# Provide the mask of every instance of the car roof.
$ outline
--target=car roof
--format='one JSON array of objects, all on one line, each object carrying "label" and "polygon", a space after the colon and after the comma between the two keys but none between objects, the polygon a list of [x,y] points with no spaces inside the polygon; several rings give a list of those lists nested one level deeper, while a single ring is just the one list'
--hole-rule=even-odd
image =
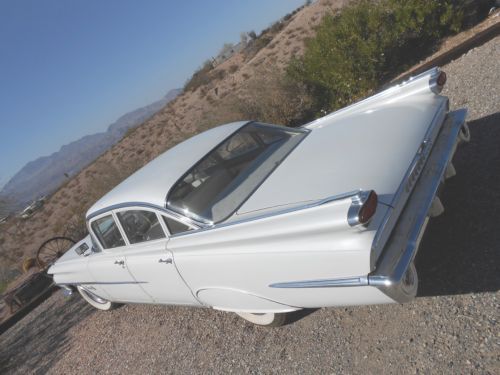
[{"label": "car roof", "polygon": [[87,219],[120,205],[145,204],[164,207],[167,193],[174,184],[195,164],[216,146],[249,121],[239,121],[215,127],[192,137],[178,144],[157,157],[122,182],[96,202],[87,212]]}]

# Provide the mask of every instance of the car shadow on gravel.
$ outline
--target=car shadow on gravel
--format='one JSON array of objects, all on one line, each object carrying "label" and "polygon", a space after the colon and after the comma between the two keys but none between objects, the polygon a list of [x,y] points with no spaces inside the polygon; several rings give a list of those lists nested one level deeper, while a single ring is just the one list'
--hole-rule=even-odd
[{"label": "car shadow on gravel", "polygon": [[94,313],[94,309],[79,298],[72,298],[62,301],[60,296],[53,296],[36,309],[42,309],[38,314],[30,314],[1,336],[0,349],[0,373],[4,374],[19,371],[20,364],[38,374],[45,374],[52,366],[67,350],[69,343],[68,330],[82,320]]},{"label": "car shadow on gravel", "polygon": [[459,146],[453,162],[458,174],[447,181],[441,197],[445,210],[444,214],[431,220],[416,259],[416,264],[419,275],[419,296],[431,296],[491,292],[497,292],[500,288],[500,192],[500,112],[469,122],[471,137],[470,143]]}]

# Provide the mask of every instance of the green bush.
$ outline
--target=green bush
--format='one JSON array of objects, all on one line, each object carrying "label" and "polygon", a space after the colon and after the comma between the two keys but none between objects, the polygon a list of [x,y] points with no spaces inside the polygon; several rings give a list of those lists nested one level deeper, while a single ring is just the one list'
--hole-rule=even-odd
[{"label": "green bush", "polygon": [[303,85],[289,79],[280,71],[274,67],[261,67],[256,70],[254,75],[241,84],[238,90],[231,93],[215,103],[209,111],[204,112],[203,118],[199,123],[199,130],[204,130],[225,123],[242,120],[256,120],[269,123],[293,126],[304,123],[304,118],[310,118],[311,114],[307,112],[311,105],[311,100]]},{"label": "green bush", "polygon": [[1,281],[0,284],[0,294],[2,294],[6,289],[8,285],[8,282],[4,281]]},{"label": "green bush", "polygon": [[451,0],[383,0],[375,2],[364,0],[359,0],[344,8],[337,15],[326,15],[316,30],[316,36],[307,41],[303,58],[292,60],[287,71],[291,78],[306,85],[314,99],[313,111],[317,113],[321,110],[331,111],[342,107],[368,94],[380,85],[430,53],[440,39],[449,34],[456,32],[461,28],[463,16],[463,1]]}]

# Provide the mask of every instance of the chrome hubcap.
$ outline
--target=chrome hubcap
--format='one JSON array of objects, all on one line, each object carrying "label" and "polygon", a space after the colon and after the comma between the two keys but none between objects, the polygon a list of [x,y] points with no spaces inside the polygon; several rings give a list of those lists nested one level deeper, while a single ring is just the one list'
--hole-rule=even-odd
[{"label": "chrome hubcap", "polygon": [[108,303],[108,301],[96,295],[89,291],[85,288],[81,287],[83,293],[95,302],[100,304],[104,304]]}]

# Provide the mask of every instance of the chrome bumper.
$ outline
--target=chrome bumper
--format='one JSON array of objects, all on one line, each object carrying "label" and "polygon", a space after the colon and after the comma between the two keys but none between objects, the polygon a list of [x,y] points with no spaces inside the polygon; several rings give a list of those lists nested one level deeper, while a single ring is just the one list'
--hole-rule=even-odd
[{"label": "chrome bumper", "polygon": [[469,131],[465,121],[467,111],[463,109],[449,113],[436,140],[435,144],[428,158],[424,168],[388,241],[377,262],[375,270],[367,278],[367,284],[375,286],[396,302],[406,302],[411,298],[401,293],[399,287],[407,270],[414,258],[418,250],[420,240],[425,230],[432,206],[440,186],[444,181],[448,166],[451,162],[457,146],[460,141],[468,141],[470,137]]},{"label": "chrome bumper", "polygon": [[73,293],[73,288],[71,286],[65,285],[56,285],[62,290],[64,295],[67,296],[67,297],[72,295]]}]

